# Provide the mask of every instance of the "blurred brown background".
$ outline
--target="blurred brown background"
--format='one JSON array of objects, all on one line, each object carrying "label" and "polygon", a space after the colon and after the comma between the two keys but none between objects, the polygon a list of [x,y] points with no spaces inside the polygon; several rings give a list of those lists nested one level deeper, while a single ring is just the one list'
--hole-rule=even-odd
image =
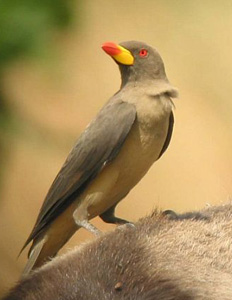
[{"label": "blurred brown background", "polygon": [[[26,250],[17,261],[18,253],[30,232],[47,191],[79,134],[91,120],[109,97],[119,88],[120,80],[119,71],[114,63],[101,49],[101,44],[106,41],[142,40],[157,48],[164,60],[168,77],[172,84],[180,90],[180,97],[176,100],[175,129],[171,145],[161,160],[156,163],[145,177],[118,206],[117,215],[133,221],[151,212],[154,207],[179,211],[199,209],[208,204],[227,202],[232,192],[232,98],[232,2],[224,0],[187,1],[183,0],[131,1],[127,0],[67,1],[41,1],[44,9],[31,7],[30,1],[23,0],[20,7],[10,0],[7,7],[0,7],[0,26],[3,19],[6,23],[4,37],[7,42],[11,39],[14,42],[4,49],[0,47],[0,97],[1,113],[0,118],[1,132],[0,249],[0,294],[11,286],[18,279],[26,260]],[[65,247],[62,252],[79,243],[93,238],[90,234],[81,229]],[[104,231],[112,230],[115,226],[106,225],[97,218],[92,222]],[[24,42],[28,42],[27,47],[15,47],[26,29]],[[49,13],[45,12],[47,3],[51,3]],[[16,29],[8,28],[13,23]],[[3,35],[0,31],[0,45]],[[57,9],[57,16],[52,16]]]}]

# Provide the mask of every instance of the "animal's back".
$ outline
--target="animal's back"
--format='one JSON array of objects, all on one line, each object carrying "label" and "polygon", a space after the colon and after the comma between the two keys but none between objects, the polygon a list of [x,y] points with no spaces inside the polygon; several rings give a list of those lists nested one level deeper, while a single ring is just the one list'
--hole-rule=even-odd
[{"label": "animal's back", "polygon": [[133,226],[124,226],[109,233],[84,246],[80,247],[61,257],[55,259],[23,280],[5,299],[26,299],[30,300],[43,299],[90,299],[114,300],[121,299],[194,300],[227,300],[232,299],[232,204],[211,208],[201,212],[203,217],[189,218],[187,216],[173,220],[156,213],[149,217],[145,218]]}]

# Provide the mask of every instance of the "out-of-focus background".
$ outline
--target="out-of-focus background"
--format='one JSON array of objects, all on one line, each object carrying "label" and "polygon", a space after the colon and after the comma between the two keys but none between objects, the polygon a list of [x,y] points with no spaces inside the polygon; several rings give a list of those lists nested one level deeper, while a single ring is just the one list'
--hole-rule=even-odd
[{"label": "out-of-focus background", "polygon": [[[117,66],[101,49],[101,44],[106,41],[142,40],[157,48],[164,60],[168,77],[172,84],[180,90],[180,97],[176,101],[174,133],[170,147],[163,157],[154,165],[145,177],[118,206],[117,214],[124,218],[134,221],[148,214],[156,207],[183,211],[202,208],[206,205],[226,202],[232,194],[232,83],[232,2],[228,0],[185,1],[161,0],[152,1],[86,0],[59,0],[23,1],[9,0],[0,2],[0,164],[0,295],[12,286],[19,277],[26,260],[26,251],[17,259],[18,254],[30,232],[47,191],[65,159],[75,140],[110,96],[119,88],[120,78]],[[64,248],[62,252],[81,242],[94,238],[81,229]],[[115,226],[107,225],[97,218],[92,222],[103,231],[112,230]]]}]

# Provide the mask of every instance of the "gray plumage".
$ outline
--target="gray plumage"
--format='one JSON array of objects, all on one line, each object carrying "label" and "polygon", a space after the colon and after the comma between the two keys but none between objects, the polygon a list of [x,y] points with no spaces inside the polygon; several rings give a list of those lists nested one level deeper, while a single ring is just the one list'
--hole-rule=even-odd
[{"label": "gray plumage", "polygon": [[124,142],[136,117],[136,111],[134,106],[122,101],[112,101],[112,99],[100,112],[97,116],[81,135],[68,157],[62,168],[56,177],[48,193],[42,206],[34,228],[27,240],[24,247],[34,238],[76,199],[87,186],[95,177],[117,154]]},{"label": "gray plumage", "polygon": [[[28,273],[31,268],[39,266],[55,255],[63,245],[79,227],[83,227],[95,233],[99,231],[87,221],[99,214],[105,222],[122,224],[128,221],[114,217],[114,209],[117,204],[139,181],[146,173],[153,163],[162,155],[169,145],[172,133],[174,120],[172,111],[173,105],[171,98],[177,97],[177,91],[168,82],[162,60],[157,51],[144,43],[131,41],[120,44],[129,51],[134,58],[134,64],[128,66],[119,64],[122,80],[121,88],[105,105],[79,138],[53,183],[45,199],[34,227],[25,244],[23,250],[33,239],[33,244],[29,253],[29,260],[26,269]],[[148,56],[144,58],[139,57],[139,51],[144,48],[148,51]]]}]

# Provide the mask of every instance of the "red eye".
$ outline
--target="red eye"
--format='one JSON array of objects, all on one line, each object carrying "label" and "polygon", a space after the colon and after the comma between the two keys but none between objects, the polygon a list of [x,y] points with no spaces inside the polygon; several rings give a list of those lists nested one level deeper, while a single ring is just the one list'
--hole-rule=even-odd
[{"label": "red eye", "polygon": [[139,53],[140,56],[142,57],[146,57],[148,55],[148,51],[145,49],[141,49]]}]

